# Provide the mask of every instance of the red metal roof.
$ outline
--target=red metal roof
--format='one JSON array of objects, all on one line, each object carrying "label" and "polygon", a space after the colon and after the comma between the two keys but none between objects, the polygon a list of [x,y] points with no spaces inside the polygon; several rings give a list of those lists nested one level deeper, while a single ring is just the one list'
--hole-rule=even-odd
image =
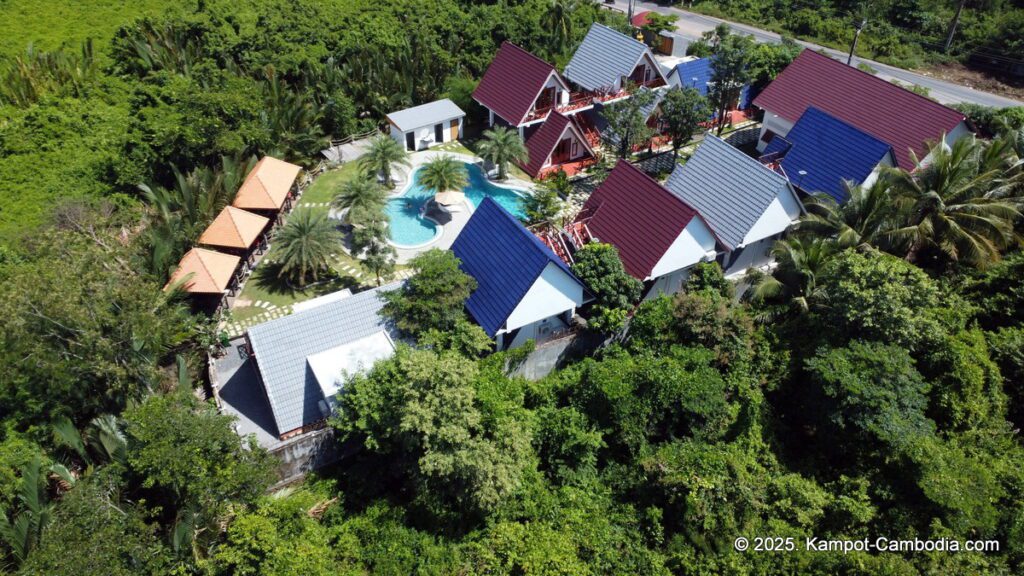
[{"label": "red metal roof", "polygon": [[628,273],[641,280],[647,279],[655,266],[698,212],[627,161],[620,160],[606,179],[590,196],[583,207],[579,221],[588,217],[587,226],[594,240],[615,245]]},{"label": "red metal roof", "polygon": [[528,112],[552,73],[560,78],[552,65],[516,45],[506,41],[502,44],[473,94],[473,98],[513,125],[519,125]]},{"label": "red metal roof", "polygon": [[522,167],[530,176],[536,178],[541,171],[545,162],[555,148],[565,131],[566,127],[570,127],[582,144],[592,154],[585,137],[578,127],[563,114],[553,111],[544,122],[525,143],[528,153],[528,161]]},{"label": "red metal roof", "polygon": [[651,11],[644,11],[636,14],[632,17],[631,23],[634,27],[641,28],[649,23],[649,16],[651,13]]},{"label": "red metal roof", "polygon": [[754,101],[754,105],[792,122],[797,121],[809,106],[816,107],[892,146],[899,166],[909,170],[914,168],[908,151],[912,150],[922,159],[927,153],[926,141],[939,139],[942,134],[951,132],[964,118],[963,114],[853,67],[811,50],[804,50]]}]

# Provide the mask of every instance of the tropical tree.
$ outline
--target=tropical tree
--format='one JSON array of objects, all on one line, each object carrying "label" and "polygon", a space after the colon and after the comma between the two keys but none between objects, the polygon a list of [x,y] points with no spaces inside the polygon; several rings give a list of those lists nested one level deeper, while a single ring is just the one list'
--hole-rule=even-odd
[{"label": "tropical tree", "polygon": [[542,29],[546,32],[552,48],[551,55],[556,57],[565,53],[572,41],[573,35],[573,21],[572,14],[577,8],[577,0],[549,0],[547,10],[541,18]]},{"label": "tropical tree", "polygon": [[419,169],[419,184],[436,194],[442,192],[462,189],[467,183],[468,176],[464,163],[451,155],[443,155],[427,162]]},{"label": "tropical tree", "polygon": [[326,213],[305,209],[301,209],[296,211],[274,239],[279,246],[278,259],[281,265],[277,276],[288,278],[297,282],[301,288],[310,276],[315,282],[322,273],[330,270],[330,260],[332,255],[337,252],[342,240],[340,235]]},{"label": "tropical tree", "polygon": [[[6,510],[0,512],[0,539],[6,546],[11,556],[19,564],[27,559],[30,553],[38,544],[43,531],[51,521],[53,505],[49,498],[46,484],[40,473],[44,468],[38,455],[24,465],[21,472],[21,490],[17,497],[19,509],[9,517]],[[74,479],[63,466],[53,465],[48,470],[62,480],[66,489],[74,483]]]},{"label": "tropical tree", "polygon": [[554,222],[562,212],[564,207],[564,201],[572,191],[572,185],[564,169],[559,171],[547,178],[529,195],[523,201],[524,210],[528,222],[535,224],[546,222]]},{"label": "tropical tree", "polygon": [[830,258],[838,252],[837,243],[829,239],[809,236],[795,236],[776,242],[770,252],[777,264],[769,275],[753,268],[748,274],[748,280],[752,285],[744,297],[761,306],[762,310],[757,316],[758,320],[767,321],[788,313],[804,313],[810,309],[812,298],[821,295],[818,280]]},{"label": "tropical tree", "polygon": [[393,274],[395,267],[396,252],[394,248],[385,241],[376,238],[367,244],[364,250],[360,264],[370,273],[374,275],[377,287],[381,285],[383,279],[388,278]]},{"label": "tropical tree", "polygon": [[894,206],[891,198],[892,192],[888,179],[880,178],[869,186],[854,185],[848,181],[843,182],[846,200],[842,205],[829,196],[822,194],[807,198],[804,202],[806,214],[800,221],[798,229],[834,239],[841,248],[851,247],[869,244],[878,247],[887,243],[886,235],[892,225],[894,214]]},{"label": "tropical tree", "polygon": [[498,168],[497,179],[502,180],[507,178],[508,162],[524,162],[528,160],[528,152],[522,139],[516,131],[506,127],[497,126],[483,133],[484,139],[480,144],[478,152],[480,156],[492,162]]},{"label": "tropical tree", "polygon": [[673,156],[677,155],[680,148],[688,142],[695,132],[700,128],[700,124],[707,121],[711,114],[711,109],[706,99],[694,87],[672,88],[667,92],[660,104],[661,110],[661,121],[672,140]]},{"label": "tropical tree", "polygon": [[618,158],[626,158],[632,152],[633,148],[649,140],[653,133],[647,122],[655,96],[653,91],[645,89],[636,90],[630,98],[604,107],[600,113],[609,126],[602,134],[603,139],[610,149],[615,150]]},{"label": "tropical tree", "polygon": [[615,247],[609,244],[591,242],[576,252],[572,271],[588,287],[595,297],[591,320],[591,324],[596,330],[604,332],[613,332],[622,326],[629,310],[640,298],[643,286],[640,281],[628,274]]},{"label": "tropical tree", "polygon": [[725,124],[725,114],[733,104],[737,102],[744,86],[752,80],[751,62],[755,43],[749,36],[731,34],[724,37],[715,49],[712,59],[713,71],[709,85],[708,98],[715,110],[719,122],[718,134],[722,134]]},{"label": "tropical tree", "polygon": [[384,185],[390,188],[395,187],[392,178],[392,167],[397,166],[404,166],[408,167],[410,163],[403,145],[387,135],[379,134],[371,140],[370,146],[358,160],[360,167],[369,172],[377,174]]},{"label": "tropical tree", "polygon": [[409,263],[415,273],[401,288],[381,295],[387,301],[381,313],[393,320],[400,330],[413,335],[419,335],[431,330],[450,331],[464,316],[465,302],[477,287],[477,281],[459,268],[460,261],[451,251],[432,249],[415,256]]},{"label": "tropical tree", "polygon": [[982,143],[972,136],[959,139],[951,148],[941,140],[931,148],[926,162],[913,158],[917,167],[913,172],[898,170],[889,171],[899,213],[899,223],[889,235],[905,247],[907,261],[918,262],[924,252],[967,265],[982,268],[999,259],[1002,251],[1015,242],[1014,221],[1021,216],[1020,207],[1024,199],[1018,196],[1006,196],[997,184],[1007,165],[1007,158],[990,144]]},{"label": "tropical tree", "polygon": [[385,189],[367,175],[362,174],[345,181],[331,202],[332,207],[339,210],[347,210],[345,217],[346,223],[357,225],[353,218],[361,212],[368,213],[383,211],[387,201],[387,193]]}]

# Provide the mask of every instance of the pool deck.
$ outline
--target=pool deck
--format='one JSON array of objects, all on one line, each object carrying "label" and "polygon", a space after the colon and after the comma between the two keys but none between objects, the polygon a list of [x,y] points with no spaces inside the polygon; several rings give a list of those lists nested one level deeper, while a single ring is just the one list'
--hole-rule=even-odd
[{"label": "pool deck", "polygon": [[[472,204],[466,199],[462,210],[451,213],[451,221],[443,225],[441,233],[433,240],[425,244],[409,248],[394,246],[397,254],[396,263],[405,264],[416,255],[434,248],[449,249],[470,218],[473,212]],[[468,163],[482,165],[482,160],[476,157],[462,154],[448,152],[427,150],[410,154],[409,158],[411,166],[405,175],[404,182],[398,184],[392,196],[398,196],[403,194],[410,174],[423,164],[438,157],[445,156],[451,156]],[[489,180],[494,185],[531,191],[534,187],[533,183],[513,178],[500,182]]]}]

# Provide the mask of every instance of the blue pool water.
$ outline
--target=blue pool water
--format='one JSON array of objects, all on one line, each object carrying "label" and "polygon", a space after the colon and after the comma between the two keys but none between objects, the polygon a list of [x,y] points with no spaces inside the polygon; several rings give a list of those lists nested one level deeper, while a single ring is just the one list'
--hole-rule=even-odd
[{"label": "blue pool water", "polygon": [[[429,242],[439,234],[439,228],[433,221],[420,216],[420,211],[433,194],[419,185],[419,168],[412,174],[412,184],[400,195],[390,200],[386,210],[390,219],[390,236],[393,243],[400,246],[414,246]],[[486,197],[490,197],[514,215],[521,218],[524,214],[521,197],[512,190],[492,184],[480,168],[473,164],[465,163],[468,174],[467,184],[463,189],[467,198],[474,208]]]}]

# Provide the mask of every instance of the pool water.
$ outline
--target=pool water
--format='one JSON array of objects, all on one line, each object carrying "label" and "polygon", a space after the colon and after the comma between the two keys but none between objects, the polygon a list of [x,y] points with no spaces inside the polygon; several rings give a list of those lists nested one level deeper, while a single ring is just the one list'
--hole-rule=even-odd
[{"label": "pool water", "polygon": [[[399,246],[414,246],[428,243],[439,235],[440,229],[436,223],[419,215],[421,210],[433,194],[419,184],[419,168],[413,172],[411,185],[400,195],[389,201],[386,211],[390,219],[390,236],[393,243]],[[480,168],[474,164],[464,163],[468,173],[467,184],[463,190],[471,205],[476,208],[485,197],[490,197],[516,217],[522,217],[524,213],[521,196],[515,191],[492,184]]]}]

